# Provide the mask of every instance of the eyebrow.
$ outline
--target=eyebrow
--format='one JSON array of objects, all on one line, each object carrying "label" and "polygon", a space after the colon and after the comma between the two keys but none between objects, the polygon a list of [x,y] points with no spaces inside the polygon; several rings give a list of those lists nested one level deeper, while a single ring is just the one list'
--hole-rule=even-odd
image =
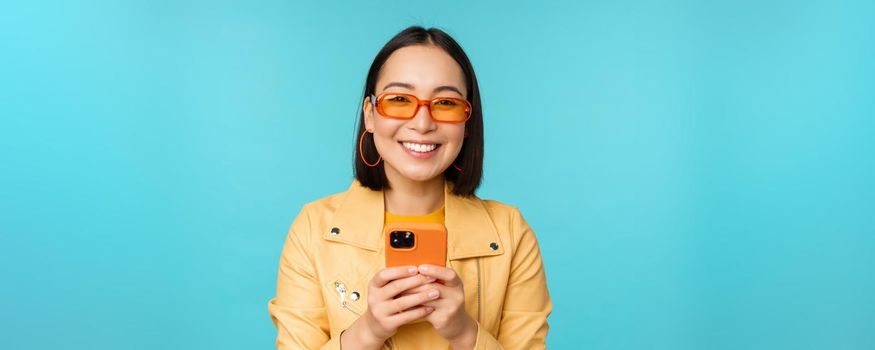
[{"label": "eyebrow", "polygon": [[[459,89],[453,86],[449,85],[443,85],[437,87],[433,89],[433,93],[444,91],[451,91],[455,92],[461,96],[466,96]],[[414,86],[410,83],[398,82],[390,82],[383,87],[383,90],[387,89],[390,87],[396,86],[410,90],[414,90]]]}]

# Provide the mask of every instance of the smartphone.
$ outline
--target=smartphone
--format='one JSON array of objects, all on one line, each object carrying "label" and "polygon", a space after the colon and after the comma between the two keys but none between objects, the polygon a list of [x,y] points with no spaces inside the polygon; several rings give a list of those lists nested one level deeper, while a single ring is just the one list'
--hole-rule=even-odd
[{"label": "smartphone", "polygon": [[394,222],[386,225],[384,234],[385,240],[385,251],[386,267],[409,265],[431,264],[441,266],[445,266],[447,254],[447,231],[444,225],[432,223],[406,222]]}]

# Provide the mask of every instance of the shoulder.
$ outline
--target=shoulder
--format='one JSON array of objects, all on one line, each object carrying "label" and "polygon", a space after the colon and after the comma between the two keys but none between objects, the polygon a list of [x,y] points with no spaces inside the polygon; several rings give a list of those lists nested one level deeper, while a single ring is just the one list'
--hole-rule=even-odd
[{"label": "shoulder", "polygon": [[525,234],[534,235],[533,231],[523,216],[519,208],[515,205],[492,199],[481,199],[477,197],[473,197],[470,199],[480,203],[485,209],[493,223],[500,232],[505,232],[510,235],[511,241],[519,241]]},{"label": "shoulder", "polygon": [[492,199],[481,199],[474,196],[474,200],[478,201],[491,213],[497,216],[509,216],[514,215],[520,211],[516,206],[496,200]]},{"label": "shoulder", "polygon": [[294,218],[291,229],[303,240],[312,240],[311,234],[320,228],[328,218],[332,217],[343,202],[348,191],[343,191],[330,194],[314,200],[305,203]]},{"label": "shoulder", "polygon": [[500,233],[502,239],[508,246],[510,253],[509,258],[513,260],[514,264],[518,264],[528,266],[535,266],[541,264],[539,256],[540,254],[539,240],[534,230],[529,224],[517,206],[505,203],[495,200],[480,200],[489,213],[493,223]]},{"label": "shoulder", "polygon": [[335,212],[339,206],[343,203],[348,191],[343,191],[330,194],[325,196],[305,203],[302,208],[302,213],[318,214],[331,213]]},{"label": "shoulder", "polygon": [[478,206],[482,206],[489,214],[490,217],[494,220],[512,220],[517,216],[521,216],[519,208],[515,205],[493,199],[484,199],[474,195],[475,196],[461,197],[457,197],[463,199],[463,200],[478,204]]}]

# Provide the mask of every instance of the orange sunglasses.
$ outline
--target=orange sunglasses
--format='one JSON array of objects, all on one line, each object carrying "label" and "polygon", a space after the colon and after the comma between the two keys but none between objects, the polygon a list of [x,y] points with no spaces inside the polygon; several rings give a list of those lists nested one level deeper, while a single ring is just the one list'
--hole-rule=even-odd
[{"label": "orange sunglasses", "polygon": [[371,95],[371,101],[379,113],[385,117],[399,119],[413,119],[421,106],[428,106],[428,110],[432,119],[439,122],[454,123],[465,123],[470,117],[472,108],[469,102],[465,99],[449,97],[438,97],[428,100],[420,100],[415,95],[400,93],[383,93],[378,96]]}]

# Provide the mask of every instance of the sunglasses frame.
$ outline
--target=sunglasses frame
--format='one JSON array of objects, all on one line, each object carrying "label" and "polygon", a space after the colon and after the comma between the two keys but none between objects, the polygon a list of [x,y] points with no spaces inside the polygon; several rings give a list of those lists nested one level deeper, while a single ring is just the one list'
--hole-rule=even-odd
[{"label": "sunglasses frame", "polygon": [[[408,120],[414,118],[422,106],[426,106],[430,117],[436,122],[457,124],[466,122],[470,119],[472,112],[471,104],[465,99],[454,97],[437,97],[427,100],[423,100],[412,94],[385,92],[376,97],[373,93],[370,96],[372,104],[380,115],[388,118]],[[464,120],[458,121],[448,121],[435,119],[432,113],[431,107],[433,101],[439,99],[450,99],[463,102],[465,108],[466,116]],[[411,117],[403,117],[391,116],[384,114],[382,106],[380,103],[387,95],[399,95],[409,97],[417,102],[417,106]]]}]

